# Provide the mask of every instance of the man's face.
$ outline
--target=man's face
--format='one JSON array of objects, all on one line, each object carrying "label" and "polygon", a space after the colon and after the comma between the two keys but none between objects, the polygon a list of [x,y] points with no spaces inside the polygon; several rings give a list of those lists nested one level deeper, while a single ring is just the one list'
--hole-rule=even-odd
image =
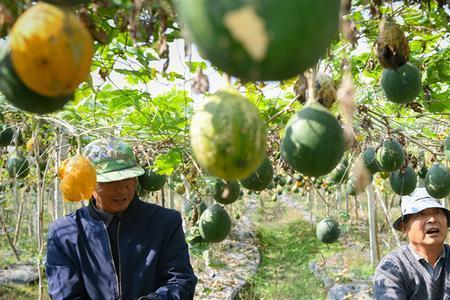
[{"label": "man's face", "polygon": [[434,247],[442,245],[447,236],[447,219],[444,210],[440,208],[428,208],[418,213],[408,216],[403,228],[409,239],[410,243],[420,248]]},{"label": "man's face", "polygon": [[131,178],[127,179],[104,183],[97,183],[96,187],[93,193],[94,198],[96,199],[96,205],[100,208],[110,213],[117,213],[126,209],[131,202],[134,196],[136,189],[137,182],[137,178]]}]

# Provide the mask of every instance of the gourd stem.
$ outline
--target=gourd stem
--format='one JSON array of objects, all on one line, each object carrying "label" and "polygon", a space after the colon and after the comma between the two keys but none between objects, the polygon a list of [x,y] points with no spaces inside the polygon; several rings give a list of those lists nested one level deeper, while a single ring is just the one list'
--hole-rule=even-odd
[{"label": "gourd stem", "polygon": [[81,155],[81,137],[79,134],[77,137],[77,155]]},{"label": "gourd stem", "polygon": [[307,103],[313,103],[317,102],[317,100],[314,93],[314,87],[316,75],[316,68],[314,67],[310,69],[310,72],[308,72],[304,75],[307,79]]},{"label": "gourd stem", "polygon": [[224,77],[226,83],[226,87],[229,88],[233,87],[232,86],[231,81],[229,74],[225,73],[223,73],[223,77]]}]

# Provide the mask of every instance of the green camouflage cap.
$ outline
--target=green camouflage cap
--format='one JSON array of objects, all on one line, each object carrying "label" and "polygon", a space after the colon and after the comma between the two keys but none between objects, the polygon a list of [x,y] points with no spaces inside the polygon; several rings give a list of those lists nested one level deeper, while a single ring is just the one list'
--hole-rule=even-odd
[{"label": "green camouflage cap", "polygon": [[116,139],[109,139],[107,140],[96,140],[90,143],[84,148],[83,153],[94,165],[97,173],[97,182],[111,182],[136,177],[145,173],[144,169],[140,166],[138,164],[132,149],[128,144]]}]

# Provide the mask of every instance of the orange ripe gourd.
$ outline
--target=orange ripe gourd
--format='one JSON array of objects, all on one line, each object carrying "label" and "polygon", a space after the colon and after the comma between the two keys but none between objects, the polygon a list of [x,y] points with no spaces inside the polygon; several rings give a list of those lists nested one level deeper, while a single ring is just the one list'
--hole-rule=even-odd
[{"label": "orange ripe gourd", "polygon": [[31,90],[43,96],[52,97],[62,96],[71,94],[78,86],[82,82],[88,78],[92,61],[93,51],[93,41],[91,35],[77,16],[70,12],[46,3],[40,2],[25,11],[18,19],[11,30],[10,35],[11,60],[14,68],[22,82]]},{"label": "orange ripe gourd", "polygon": [[65,201],[76,202],[90,199],[95,188],[96,184],[96,170],[90,160],[85,157],[80,155],[77,155],[64,161],[59,169],[59,176],[61,179],[60,189]]},{"label": "orange ripe gourd", "polygon": [[33,150],[33,148],[35,140],[34,138],[30,138],[27,142],[26,145],[26,149],[28,152],[32,152]]}]

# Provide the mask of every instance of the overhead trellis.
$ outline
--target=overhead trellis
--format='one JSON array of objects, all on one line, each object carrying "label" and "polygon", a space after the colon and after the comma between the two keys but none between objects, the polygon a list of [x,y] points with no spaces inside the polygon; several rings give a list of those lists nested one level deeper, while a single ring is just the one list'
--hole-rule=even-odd
[{"label": "overhead trellis", "polygon": [[[182,161],[190,162],[188,130],[195,99],[200,97],[191,92],[191,85],[199,86],[199,80],[207,83],[208,76],[214,76],[214,69],[207,61],[192,61],[192,47],[189,41],[185,43],[184,51],[178,53],[185,68],[183,73],[171,70],[169,45],[186,36],[184,27],[178,22],[173,2],[168,0],[138,1],[70,1],[56,0],[47,2],[68,7],[79,16],[95,40],[95,54],[92,69],[92,79],[81,85],[76,92],[74,101],[52,117],[66,122],[76,129],[72,134],[84,137],[81,141],[102,135],[104,130],[125,136],[138,144],[143,144],[152,158],[161,155],[168,173],[176,169]],[[356,150],[363,148],[365,144],[379,145],[386,134],[390,134],[405,142],[407,151],[419,157],[418,153],[424,150],[426,154],[423,159],[434,160],[443,157],[442,141],[447,135],[450,90],[448,83],[450,79],[450,68],[447,62],[450,57],[449,40],[449,5],[444,1],[343,1],[341,8],[341,33],[335,37],[327,52],[316,65],[317,71],[331,75],[337,88],[341,85],[345,68],[350,67],[353,87],[355,109],[352,120],[357,142]],[[380,86],[382,68],[378,62],[376,44],[380,22],[383,16],[391,16],[403,31],[409,44],[409,60],[420,68],[422,84],[418,97],[408,104],[400,105],[388,102]],[[275,82],[243,82],[232,77],[232,83],[256,105],[269,128],[269,142],[276,146],[270,150],[273,157],[277,156],[280,137],[289,117],[301,107],[295,87],[297,78]],[[4,1],[0,6],[0,34],[5,37],[17,18],[33,1]],[[173,90],[160,95],[155,94],[152,81],[173,86]],[[8,113],[17,111],[6,103],[3,105],[8,121],[15,121]],[[343,113],[336,103],[330,109],[339,115]],[[185,158],[172,160],[174,152]],[[28,116],[46,122],[50,120],[37,116]],[[204,87],[194,91],[208,91]]]}]

